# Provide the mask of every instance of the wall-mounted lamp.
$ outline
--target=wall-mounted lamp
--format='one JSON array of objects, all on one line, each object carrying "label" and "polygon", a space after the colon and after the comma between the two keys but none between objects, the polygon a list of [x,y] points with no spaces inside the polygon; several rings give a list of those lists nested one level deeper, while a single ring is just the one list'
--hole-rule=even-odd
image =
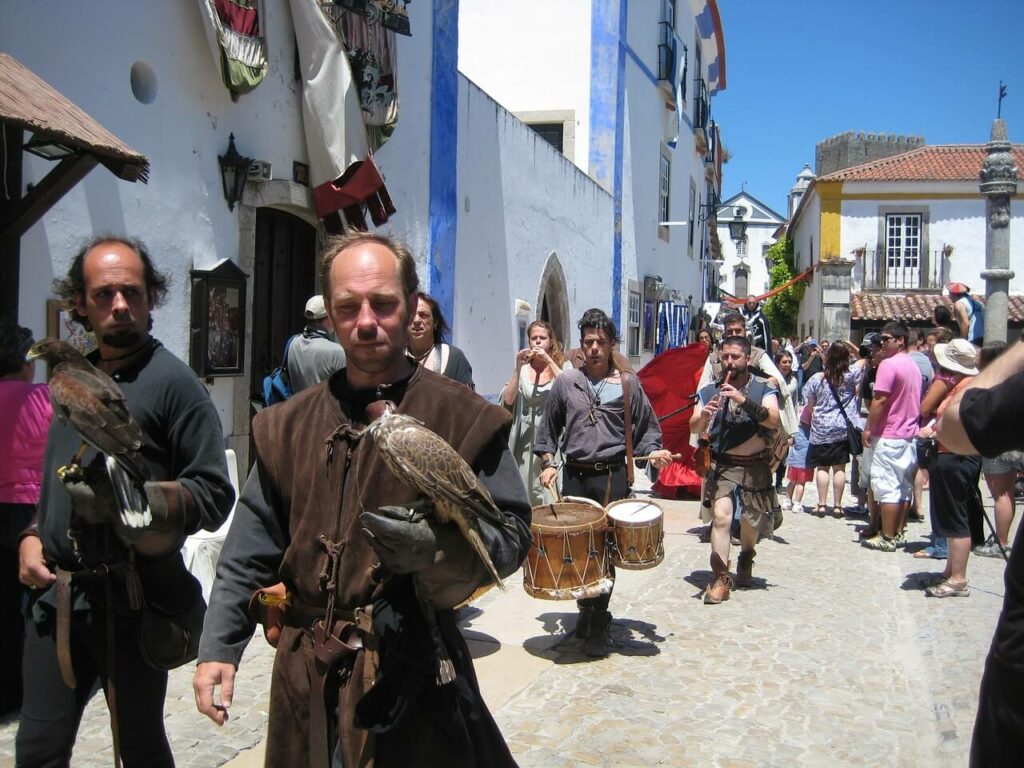
[{"label": "wall-mounted lamp", "polygon": [[717,209],[721,202],[716,192],[712,189],[711,194],[707,202],[698,206],[698,222],[703,223],[709,219]]},{"label": "wall-mounted lamp", "polygon": [[239,155],[235,146],[233,132],[229,136],[229,147],[225,154],[218,157],[223,186],[224,195],[231,211],[240,199],[248,176],[248,171],[253,159]]},{"label": "wall-mounted lamp", "polygon": [[736,206],[733,220],[729,221],[729,226],[730,236],[733,241],[737,243],[744,240],[747,227],[747,222],[742,219],[746,212],[746,208],[742,206]]},{"label": "wall-mounted lamp", "polygon": [[60,160],[78,154],[80,150],[67,144],[62,143],[55,138],[39,133],[34,133],[30,140],[22,146],[25,151],[47,160],[53,161]]}]

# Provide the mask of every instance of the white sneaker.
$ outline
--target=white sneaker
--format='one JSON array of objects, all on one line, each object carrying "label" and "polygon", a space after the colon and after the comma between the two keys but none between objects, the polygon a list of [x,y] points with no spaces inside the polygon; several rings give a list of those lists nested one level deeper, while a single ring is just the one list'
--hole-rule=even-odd
[{"label": "white sneaker", "polygon": [[785,511],[791,511],[793,507],[793,501],[787,497],[782,500],[781,504],[781,508]]}]

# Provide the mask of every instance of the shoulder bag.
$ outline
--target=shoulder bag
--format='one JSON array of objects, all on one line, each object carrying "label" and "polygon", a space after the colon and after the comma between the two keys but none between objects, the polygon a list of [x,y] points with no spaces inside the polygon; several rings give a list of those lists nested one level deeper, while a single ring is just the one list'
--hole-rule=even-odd
[{"label": "shoulder bag", "polygon": [[835,388],[829,380],[826,374],[823,372],[823,377],[838,405],[847,427],[847,438],[849,450],[851,456],[859,456],[863,454],[863,431],[854,425],[847,414],[845,409],[845,405],[841,400]]}]

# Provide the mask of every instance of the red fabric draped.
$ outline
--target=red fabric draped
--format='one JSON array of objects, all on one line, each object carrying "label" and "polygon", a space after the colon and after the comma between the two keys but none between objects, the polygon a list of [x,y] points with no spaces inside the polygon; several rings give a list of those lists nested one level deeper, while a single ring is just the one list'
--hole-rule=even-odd
[{"label": "red fabric draped", "polygon": [[697,387],[709,351],[702,344],[691,344],[684,347],[673,348],[658,355],[637,373],[659,419],[666,418],[660,424],[663,436],[663,447],[674,453],[682,453],[682,459],[674,461],[659,473],[658,480],[654,487],[656,494],[673,499],[681,492],[695,496],[699,495],[702,480],[693,470],[693,449],[689,443],[690,433],[688,423],[693,409],[687,409],[669,416],[688,404]]}]

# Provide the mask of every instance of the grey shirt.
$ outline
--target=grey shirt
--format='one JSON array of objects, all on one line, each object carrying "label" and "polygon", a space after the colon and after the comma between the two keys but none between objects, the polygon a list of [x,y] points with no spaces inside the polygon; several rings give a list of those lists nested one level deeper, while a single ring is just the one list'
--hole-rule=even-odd
[{"label": "grey shirt", "polygon": [[[607,388],[596,397],[589,381],[582,369],[574,369],[556,378],[546,405],[534,445],[534,454],[555,453],[561,438],[563,456],[580,461],[599,461],[621,458],[625,453],[625,435],[624,412],[621,387]],[[644,455],[661,448],[661,430],[649,400],[635,374],[621,373],[630,383],[634,455]]]},{"label": "grey shirt", "polygon": [[343,348],[329,337],[326,331],[312,326],[307,326],[303,333],[296,336],[289,345],[287,364],[289,380],[294,394],[327,379],[331,374],[345,366],[345,356]]}]

